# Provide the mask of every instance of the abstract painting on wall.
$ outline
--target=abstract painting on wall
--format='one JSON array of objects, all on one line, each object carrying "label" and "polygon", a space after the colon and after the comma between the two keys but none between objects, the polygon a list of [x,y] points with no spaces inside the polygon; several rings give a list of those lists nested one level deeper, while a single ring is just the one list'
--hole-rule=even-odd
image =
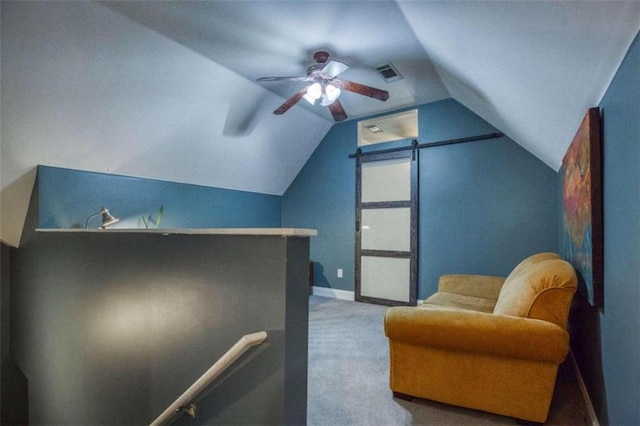
[{"label": "abstract painting on wall", "polygon": [[603,227],[602,204],[602,167],[600,117],[599,108],[589,108],[563,160],[561,169],[563,214],[562,255],[572,264],[578,273],[580,281],[584,282],[591,306],[603,308],[604,300],[603,277]]}]

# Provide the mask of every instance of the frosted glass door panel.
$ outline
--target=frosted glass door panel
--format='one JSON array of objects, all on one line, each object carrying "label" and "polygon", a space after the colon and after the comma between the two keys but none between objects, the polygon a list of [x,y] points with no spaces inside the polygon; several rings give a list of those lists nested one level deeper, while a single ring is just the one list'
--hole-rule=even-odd
[{"label": "frosted glass door panel", "polygon": [[361,285],[360,292],[361,296],[405,302],[410,302],[410,291],[408,283],[410,282],[410,259],[406,258],[389,258],[366,256],[361,256]]},{"label": "frosted glass door panel", "polygon": [[361,201],[365,202],[404,201],[411,200],[411,160],[408,158],[368,162],[362,164],[361,176],[362,184]]},{"label": "frosted glass door panel", "polygon": [[356,203],[356,289],[355,300],[360,301],[393,305],[415,305],[417,297],[417,195],[417,164],[418,158],[415,152],[393,152],[375,153],[373,157],[357,156]]},{"label": "frosted glass door panel", "polygon": [[362,209],[362,249],[367,250],[378,250],[401,251],[410,252],[411,248],[410,234],[411,224],[411,212],[410,208],[384,208],[380,209]]}]

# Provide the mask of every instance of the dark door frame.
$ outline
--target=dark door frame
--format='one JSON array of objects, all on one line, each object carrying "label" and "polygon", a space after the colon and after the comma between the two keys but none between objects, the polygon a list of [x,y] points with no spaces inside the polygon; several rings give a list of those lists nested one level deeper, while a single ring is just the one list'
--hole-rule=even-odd
[{"label": "dark door frame", "polygon": [[[356,157],[356,185],[355,258],[355,301],[394,306],[404,305],[409,306],[415,306],[417,301],[418,255],[418,156],[418,150],[414,149],[410,151],[400,151],[374,154]],[[361,231],[362,209],[391,208],[407,208],[408,206],[411,210],[410,251],[362,250]],[[362,255],[367,256],[397,258],[410,258],[410,265],[409,302],[371,297],[361,295],[361,259]],[[411,158],[411,191],[411,200],[407,201],[362,202],[362,179],[361,172],[363,163],[396,159]]]}]

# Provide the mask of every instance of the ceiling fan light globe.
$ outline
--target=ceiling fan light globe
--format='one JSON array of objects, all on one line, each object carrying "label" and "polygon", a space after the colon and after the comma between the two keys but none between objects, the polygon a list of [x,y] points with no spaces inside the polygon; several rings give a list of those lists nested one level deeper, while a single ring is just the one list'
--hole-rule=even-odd
[{"label": "ceiling fan light globe", "polygon": [[327,94],[323,94],[321,100],[321,105],[324,106],[328,106],[335,102],[336,99],[330,99]]},{"label": "ceiling fan light globe", "polygon": [[308,94],[310,93],[305,93],[307,94],[303,95],[303,99],[304,99],[312,105],[315,105],[316,100],[317,99]]},{"label": "ceiling fan light globe", "polygon": [[307,88],[307,92],[306,94],[313,98],[315,100],[316,100],[320,98],[322,94],[322,88],[320,84],[321,83],[316,82],[312,84]]},{"label": "ceiling fan light globe", "polygon": [[336,100],[340,95],[341,93],[341,89],[331,84],[328,84],[325,88],[326,97],[332,102]]}]

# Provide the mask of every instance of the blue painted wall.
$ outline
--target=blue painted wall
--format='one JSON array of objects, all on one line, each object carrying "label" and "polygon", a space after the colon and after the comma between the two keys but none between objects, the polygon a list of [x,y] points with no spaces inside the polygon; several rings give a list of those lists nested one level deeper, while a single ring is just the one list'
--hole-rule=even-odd
[{"label": "blue painted wall", "polygon": [[[497,139],[424,149],[420,153],[420,222],[419,299],[435,291],[438,277],[446,273],[472,273],[506,275],[521,259],[534,252],[557,250],[558,209],[556,195],[556,173],[507,137]],[[285,194],[282,201],[282,222],[284,227],[305,227],[318,229],[319,235],[311,241],[311,257],[315,264],[315,286],[354,291],[355,203],[355,161],[347,157],[357,149],[357,122],[350,121],[333,126]],[[490,133],[498,131],[452,98],[419,107],[419,142],[423,143]],[[366,148],[368,150],[410,144],[409,139]],[[344,278],[337,278],[337,268],[344,269]]]},{"label": "blue painted wall", "polygon": [[614,425],[640,425],[640,317],[640,32],[633,43],[615,77],[600,104],[603,116],[604,132],[603,142],[604,156],[604,279],[605,307],[601,317],[603,369],[604,373],[608,416],[608,423]]},{"label": "blue painted wall", "polygon": [[[121,220],[111,227],[133,228],[144,227],[141,216],[156,218],[160,206],[165,206],[161,228],[254,227],[281,227],[281,197],[271,195],[130,177],[43,166],[38,167],[39,213],[39,227],[44,228],[70,228],[84,227],[87,218],[105,206]],[[99,227],[101,218],[97,217],[89,222],[90,227]]]},{"label": "blue painted wall", "polygon": [[[354,152],[357,135],[357,129],[355,121],[334,125],[319,145],[284,195],[282,202],[282,223],[284,227],[296,227],[318,229],[318,236],[311,239],[310,257],[314,264],[314,285],[331,288],[353,290],[355,213],[355,172],[354,161],[347,156]],[[336,278],[337,267],[344,270],[343,278]]]}]

